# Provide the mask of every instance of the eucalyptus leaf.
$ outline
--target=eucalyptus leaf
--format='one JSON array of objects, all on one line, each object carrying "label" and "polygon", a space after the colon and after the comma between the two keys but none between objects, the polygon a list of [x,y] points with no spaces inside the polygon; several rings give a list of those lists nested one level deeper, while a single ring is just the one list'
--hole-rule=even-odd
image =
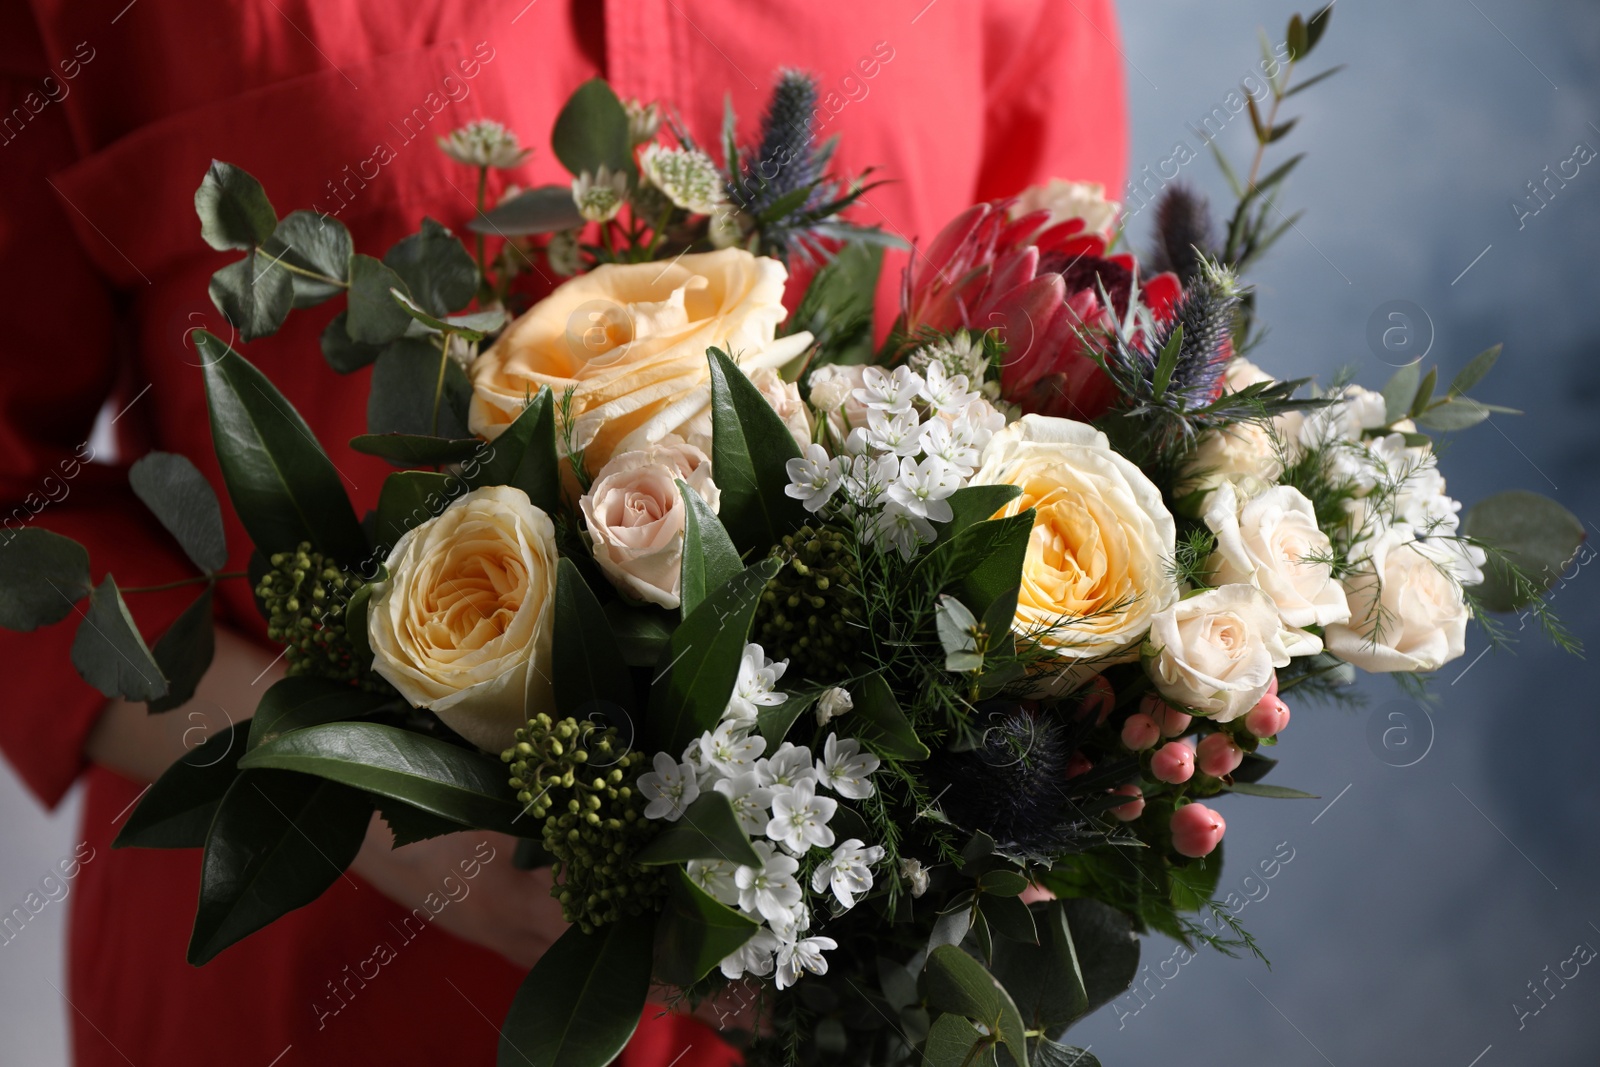
[{"label": "eucalyptus leaf", "polygon": [[279,222],[271,238],[263,247],[267,253],[306,272],[323,276],[319,279],[290,271],[294,307],[301,308],[316,306],[346,289],[352,242],[348,229],[335,217],[318,212],[302,209],[292,212]]},{"label": "eucalyptus leaf", "polygon": [[[1490,611],[1512,611],[1521,608],[1537,594],[1553,586],[1586,537],[1585,524],[1561,504],[1538,493],[1511,489],[1483,499],[1469,509],[1462,525],[1462,533],[1503,553],[1503,559],[1492,555],[1484,569],[1485,581],[1474,589],[1484,606]],[[1533,589],[1519,588],[1508,571],[1507,561],[1521,571]]]},{"label": "eucalyptus leaf", "polygon": [[266,243],[277,225],[276,215],[259,181],[239,167],[217,160],[212,160],[201,184],[194,194],[195,209],[200,220],[202,237],[211,247],[220,251],[247,250]]},{"label": "eucalyptus leaf", "polygon": [[1449,432],[1469,428],[1488,419],[1491,413],[1490,407],[1467,397],[1456,397],[1438,404],[1416,415],[1415,420],[1420,427],[1436,432]]},{"label": "eucalyptus leaf", "polygon": [[1100,1060],[1085,1049],[1062,1044],[1042,1036],[1034,1043],[1034,1058],[1038,1067],[1101,1067]]},{"label": "eucalyptus leaf", "polygon": [[454,234],[433,218],[424,218],[421,230],[398,241],[384,256],[384,264],[404,280],[403,293],[429,315],[441,318],[467,305],[474,297],[480,280],[476,263]]},{"label": "eucalyptus leaf", "polygon": [[593,174],[603,165],[615,173],[635,174],[627,112],[610,86],[603,78],[593,78],[581,84],[568,100],[557,117],[552,132],[552,151],[574,178],[586,172]]},{"label": "eucalyptus leaf", "polygon": [[168,628],[157,641],[152,651],[154,661],[168,684],[167,693],[148,702],[148,712],[159,713],[175,709],[189,703],[213,659],[215,646],[212,587],[208,584],[191,604]]},{"label": "eucalyptus leaf", "polygon": [[249,726],[245,723],[227,725],[188,750],[170,766],[141,796],[113,842],[112,848],[202,848],[219,803],[237,775],[237,762],[244,749],[242,731]]},{"label": "eucalyptus leaf", "polygon": [[920,984],[929,1007],[964,1016],[982,1024],[1002,1042],[1020,1067],[1028,1067],[1026,1027],[1014,1002],[997,980],[975,959],[956,945],[936,947],[929,955]]},{"label": "eucalyptus leaf", "polygon": [[1497,344],[1475,356],[1453,379],[1447,389],[1447,395],[1452,398],[1464,395],[1488,374],[1502,353],[1503,344]]},{"label": "eucalyptus leaf", "polygon": [[129,701],[152,701],[168,693],[168,684],[140,634],[113,578],[108,574],[91,595],[89,609],[80,622],[71,650],[71,660],[81,677],[108,698],[120,697]]},{"label": "eucalyptus leaf", "polygon": [[213,303],[246,342],[274,334],[287,317],[293,306],[294,290],[290,273],[270,258],[252,248],[243,258],[214,272],[208,287],[208,293]]},{"label": "eucalyptus leaf", "polygon": [[581,227],[587,223],[577,209],[570,185],[546,185],[527,190],[503,201],[480,217],[474,219],[467,228],[475,232],[506,237],[559,232]]},{"label": "eucalyptus leaf", "polygon": [[667,824],[634,855],[633,861],[646,866],[659,866],[697,860],[723,861],[736,866],[760,867],[763,863],[739,823],[730,801],[724,794],[707,789],[687,807],[680,818]]},{"label": "eucalyptus leaf", "polygon": [[347,329],[348,311],[340,311],[329,323],[320,336],[320,347],[326,361],[336,372],[343,374],[351,373],[374,362],[382,350],[382,345],[359,342],[352,338]]},{"label": "eucalyptus leaf", "polygon": [[367,426],[369,435],[400,434],[458,439],[471,438],[464,416],[471,398],[472,386],[460,364],[423,338],[406,338],[390,344],[375,361],[368,397]]},{"label": "eucalyptus leaf", "polygon": [[974,1047],[993,1040],[982,1033],[967,1019],[956,1013],[945,1013],[935,1018],[924,1043],[922,1061],[923,1067],[998,1067],[992,1045],[985,1045],[980,1053],[974,1054]]},{"label": "eucalyptus leaf", "polygon": [[219,502],[213,489],[191,461],[176,453],[150,452],[134,463],[129,471],[129,481],[134,492],[173,536],[198,568],[209,574],[219,571],[227,564],[227,552]]},{"label": "eucalyptus leaf", "polygon": [[27,631],[57,622],[72,613],[75,604],[91,592],[92,584],[87,550],[78,542],[40,527],[27,527],[11,534],[0,547],[0,627],[16,631]]},{"label": "eucalyptus leaf", "polygon": [[1138,968],[1140,943],[1133,930],[1131,920],[1122,912],[1095,899],[1074,898],[1059,902],[1065,913],[1088,1002],[1083,1014],[1092,1013],[1122,993],[1130,986]]},{"label": "eucalyptus leaf", "polygon": [[1387,424],[1392,424],[1405,416],[1409,410],[1421,378],[1420,360],[1399,367],[1381,390],[1385,403],[1385,416]]},{"label": "eucalyptus leaf", "polygon": [[993,972],[1009,992],[1028,1027],[1050,1031],[1086,1014],[1088,999],[1063,904],[1058,901],[1049,901],[1032,909],[1038,943],[1029,944],[1020,939],[1002,941],[996,944]]},{"label": "eucalyptus leaf", "polygon": [[384,345],[403,336],[412,321],[411,317],[393,298],[391,291],[397,289],[410,295],[405,282],[394,269],[373,257],[356,252],[350,256],[348,304],[344,326],[351,340],[368,345]]}]

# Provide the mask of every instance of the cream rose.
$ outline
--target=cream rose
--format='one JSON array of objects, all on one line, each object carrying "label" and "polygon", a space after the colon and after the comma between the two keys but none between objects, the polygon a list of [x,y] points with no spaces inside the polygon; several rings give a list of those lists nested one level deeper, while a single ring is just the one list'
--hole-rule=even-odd
[{"label": "cream rose", "polygon": [[777,371],[768,367],[760,367],[748,374],[752,382],[783,422],[802,451],[812,440],[813,419],[810,410],[802,399],[796,384],[784,381]]},{"label": "cream rose", "polygon": [[1239,485],[1248,496],[1274,483],[1283,471],[1283,443],[1269,423],[1248,421],[1201,432],[1194,449],[1182,466],[1177,487],[1179,494],[1208,493],[1224,484]]},{"label": "cream rose", "polygon": [[850,431],[867,425],[867,407],[855,394],[855,390],[863,387],[866,367],[862,365],[827,365],[812,372],[808,380],[810,402],[813,407],[825,417],[828,427],[836,439],[841,442],[847,437]]},{"label": "cream rose", "polygon": [[680,479],[717,511],[721,494],[712,480],[710,460],[702,449],[672,438],[649,449],[615,454],[580,501],[595,560],[616,588],[625,595],[671,609],[678,608],[686,508],[676,483]]},{"label": "cream rose", "polygon": [[557,555],[553,523],[519,488],[496,486],[476,490],[451,503],[442,513],[403,535],[386,561],[389,578],[375,585],[368,612],[368,639],[374,653],[374,669],[414,705],[429,708],[449,727],[486,751],[497,752],[511,743],[514,731],[525,723],[529,710],[550,706],[549,666]]},{"label": "cream rose", "polygon": [[1249,712],[1267,691],[1275,675],[1275,668],[1286,666],[1291,658],[1276,606],[1261,590],[1246,584],[1230,584],[1199,592],[1158,613],[1151,621],[1147,672],[1162,697],[1190,712],[1224,723]]},{"label": "cream rose", "polygon": [[1332,576],[1332,543],[1319,527],[1312,502],[1292,486],[1276,486],[1249,500],[1242,500],[1232,485],[1224,482],[1210,495],[1203,520],[1216,535],[1217,546],[1207,563],[1211,581],[1218,585],[1240,583],[1254,586],[1269,596],[1289,633],[1287,645],[1293,657],[1321,652],[1322,641],[1304,628],[1348,621],[1351,613],[1344,590]]},{"label": "cream rose", "polygon": [[1022,488],[1022,494],[995,515],[1002,518],[1033,508],[1037,514],[1024,562],[1014,629],[1052,649],[1068,669],[1062,682],[1073,682],[1110,662],[1132,659],[1153,615],[1169,607],[1179,594],[1170,569],[1174,553],[1175,525],[1156,486],[1133,464],[1112,449],[1105,435],[1084,423],[1029,414],[995,434],[984,450],[982,464],[970,484],[1011,484]]},{"label": "cream rose", "polygon": [[1083,220],[1087,231],[1109,236],[1115,225],[1122,205],[1107,198],[1103,184],[1053,179],[1046,184],[1031,186],[1020,195],[1012,210],[1013,217],[1041,210],[1050,212],[1049,224],[1054,225],[1076,218]]},{"label": "cream rose", "polygon": [[597,473],[615,453],[646,448],[674,432],[684,436],[709,430],[709,377],[706,349],[715,346],[729,353],[747,371],[787,364],[811,343],[808,332],[775,339],[776,326],[787,316],[781,301],[787,274],[781,262],[736,249],[682,256],[668,263],[608,264],[566,282],[522,316],[471,367],[474,392],[468,419],[471,430],[492,441],[522,411],[526,397],[549,385],[558,400],[571,390],[571,446],[582,450],[589,470]]},{"label": "cream rose", "polygon": [[1343,582],[1351,609],[1351,622],[1329,626],[1325,632],[1326,650],[1368,672],[1432,671],[1463,654],[1466,628],[1470,615],[1461,586],[1452,575],[1453,560],[1448,549],[1415,540],[1411,528],[1398,524],[1363,546],[1364,556]]}]

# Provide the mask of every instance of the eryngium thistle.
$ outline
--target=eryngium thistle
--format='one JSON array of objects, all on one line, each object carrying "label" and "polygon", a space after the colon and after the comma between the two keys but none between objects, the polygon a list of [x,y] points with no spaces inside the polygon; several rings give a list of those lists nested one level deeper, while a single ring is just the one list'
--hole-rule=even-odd
[{"label": "eryngium thistle", "polygon": [[1157,205],[1155,227],[1155,243],[1149,263],[1150,268],[1156,273],[1168,271],[1175,273],[1186,288],[1202,273],[1206,258],[1215,258],[1211,215],[1207,198],[1179,182],[1166,188]]},{"label": "eryngium thistle", "polygon": [[817,153],[813,149],[812,121],[817,101],[817,85],[814,77],[805,71],[787,69],[780,72],[763,117],[761,141],[758,148],[748,160],[740,182],[732,191],[732,197],[748,214],[758,214],[786,195],[816,182],[823,176]]},{"label": "eryngium thistle", "polygon": [[1241,290],[1236,278],[1228,269],[1201,259],[1196,277],[1185,282],[1184,294],[1174,308],[1172,317],[1157,327],[1147,345],[1149,374],[1152,379],[1162,350],[1181,326],[1183,332],[1176,363],[1167,387],[1167,395],[1181,400],[1184,407],[1191,410],[1204,406],[1217,398],[1225,369],[1233,354],[1231,332]]}]

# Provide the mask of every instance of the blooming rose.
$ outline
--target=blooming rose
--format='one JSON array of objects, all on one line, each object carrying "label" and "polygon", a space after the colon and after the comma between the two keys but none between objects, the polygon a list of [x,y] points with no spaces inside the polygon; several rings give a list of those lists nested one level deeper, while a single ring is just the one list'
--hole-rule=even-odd
[{"label": "blooming rose", "polygon": [[606,264],[566,282],[522,316],[472,365],[473,396],[468,419],[472,431],[492,440],[519,415],[528,396],[548,385],[559,400],[571,389],[571,448],[583,449],[588,469],[596,473],[616,452],[643,449],[675,432],[685,435],[709,428],[709,375],[706,350],[714,345],[729,353],[746,371],[784,365],[810,345],[811,335],[803,332],[775,340],[776,327],[787,314],[781,302],[787,273],[782,263],[735,248],[684,256],[670,263]]},{"label": "blooming rose", "polygon": [[1272,601],[1289,632],[1287,642],[1291,655],[1308,655],[1321,651],[1322,641],[1304,628],[1348,621],[1351,613],[1343,588],[1332,578],[1332,545],[1318,526],[1312,502],[1292,486],[1276,486],[1245,502],[1231,484],[1223,483],[1209,498],[1204,520],[1216,535],[1218,545],[1208,562],[1211,580],[1218,585],[1242,583],[1261,589]]},{"label": "blooming rose", "polygon": [[1116,223],[1121,204],[1107,198],[1103,184],[1053,179],[1046,184],[1032,186],[1022,192],[1010,210],[1013,218],[1040,211],[1049,213],[1048,225],[1054,225],[1074,219],[1082,219],[1087,231],[1109,236]]},{"label": "blooming rose", "polygon": [[1431,671],[1462,655],[1469,613],[1460,584],[1451,574],[1452,562],[1448,549],[1414,539],[1411,528],[1402,524],[1394,526],[1363,546],[1364,556],[1344,582],[1351,610],[1351,622],[1329,626],[1325,632],[1327,650],[1368,672]]},{"label": "blooming rose", "polygon": [[1245,489],[1247,495],[1275,482],[1283,470],[1280,440],[1268,425],[1252,420],[1205,431],[1200,434],[1194,449],[1183,463],[1176,487],[1180,494],[1209,493],[1222,485],[1238,485]]},{"label": "blooming rose", "polygon": [[802,451],[812,440],[812,418],[810,410],[801,398],[797,385],[786,381],[771,367],[759,367],[749,374],[751,381],[784,423]]},{"label": "blooming rose", "polygon": [[828,427],[838,441],[842,442],[852,430],[866,426],[868,419],[868,410],[864,402],[855,395],[855,390],[863,387],[866,367],[862,365],[827,365],[812,372],[808,379],[810,404],[826,418]]},{"label": "blooming rose", "polygon": [[1151,620],[1147,672],[1163,697],[1195,713],[1223,723],[1248,713],[1268,690],[1277,669],[1291,661],[1285,631],[1273,602],[1261,590],[1246,584],[1229,584],[1197,593],[1160,612]]},{"label": "blooming rose", "polygon": [[995,514],[997,519],[1033,508],[1036,516],[1023,567],[1014,629],[1053,650],[1069,669],[1063,681],[1070,681],[1126,657],[1146,631],[1152,616],[1170,606],[1179,594],[1169,570],[1175,547],[1175,522],[1163,506],[1160,492],[1137,467],[1112,449],[1106,436],[1088,425],[1060,418],[1028,415],[997,433],[987,445],[972,484],[1011,484],[1022,488],[1022,494]]},{"label": "blooming rose", "polygon": [[467,493],[435,517],[402,535],[386,562],[389,578],[374,585],[368,616],[368,639],[374,653],[374,669],[414,705],[430,708],[446,725],[479,747],[495,752],[507,746],[532,709],[549,705],[549,666],[557,555],[552,520],[519,489],[495,485]]},{"label": "blooming rose", "polygon": [[681,564],[686,508],[676,483],[680,478],[715,511],[719,506],[720,492],[712,480],[710,460],[701,449],[672,438],[647,450],[623,452],[612,456],[580,503],[590,536],[592,553],[604,573],[623,594],[669,608],[679,607]]}]

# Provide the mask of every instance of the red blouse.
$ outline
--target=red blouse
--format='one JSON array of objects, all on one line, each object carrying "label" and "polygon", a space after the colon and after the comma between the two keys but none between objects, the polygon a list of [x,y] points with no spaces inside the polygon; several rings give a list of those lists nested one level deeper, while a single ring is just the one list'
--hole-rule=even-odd
[{"label": "red blouse", "polygon": [[[123,468],[81,461],[97,412],[111,399],[124,461],[153,447],[188,455],[220,490],[196,358],[183,339],[196,324],[230,335],[206,296],[208,276],[230,259],[201,242],[191,196],[212,156],[238,164],[259,178],[280,214],[307,206],[334,213],[352,229],[358,249],[379,254],[430,214],[461,232],[472,211],[473,175],[438,152],[433,139],[474,118],[500,119],[539,151],[508,179],[524,186],[567,179],[545,146],[555,112],[578,82],[604,73],[622,95],[671,102],[702,140],[713,144],[729,94],[750,140],[777,67],[804,67],[821,78],[824,136],[842,134],[837,165],[847,174],[874,164],[892,182],[866,195],[854,217],[924,241],[962,208],[1055,176],[1121,185],[1126,147],[1123,83],[1111,0],[807,0],[806,4],[751,0],[417,0],[387,5],[346,0],[34,0],[0,7],[0,259],[9,313],[0,390],[0,534],[36,522],[87,544],[96,578],[112,570],[123,586],[161,583],[193,573],[174,544],[129,493]],[[396,933],[409,911],[352,878],[197,970],[183,959],[198,887],[200,853],[109,849],[110,842],[141,787],[84,760],[83,743],[105,700],[70,669],[71,624],[0,637],[9,690],[0,715],[0,748],[39,798],[52,806],[81,774],[88,779],[70,934],[69,990],[78,1064],[489,1064],[520,972],[495,954],[429,928],[406,940]],[[317,338],[339,302],[293,314],[279,334],[244,348],[307,419],[345,476],[358,513],[372,506],[388,466],[343,444],[363,429],[368,372],[341,378],[323,364]],[[712,1065],[730,1057],[713,1033],[691,1020],[649,1015],[623,1061],[633,1067]],[[152,642],[185,605],[193,589],[133,597],[136,617]],[[232,626],[265,638],[245,582],[223,587],[218,610]],[[249,541],[225,503],[233,570],[245,567]],[[891,314],[904,255],[889,257],[879,307]]]}]

